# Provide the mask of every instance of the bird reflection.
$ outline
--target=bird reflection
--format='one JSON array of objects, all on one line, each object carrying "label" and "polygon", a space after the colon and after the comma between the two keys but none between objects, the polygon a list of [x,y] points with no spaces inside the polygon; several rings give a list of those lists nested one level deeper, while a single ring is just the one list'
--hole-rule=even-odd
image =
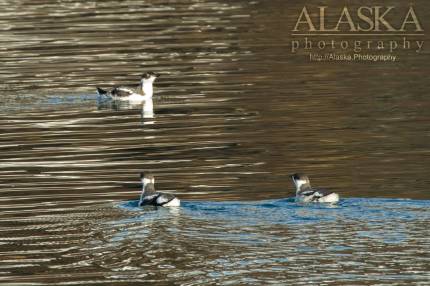
[{"label": "bird reflection", "polygon": [[[141,109],[141,115],[142,119],[154,119],[154,112],[153,101],[151,97],[138,103],[136,103],[125,101],[121,101],[102,98],[98,97],[97,100],[97,105],[98,109],[110,109],[118,111],[120,110],[135,109]],[[147,120],[145,120],[145,124],[148,124]]]},{"label": "bird reflection", "polygon": [[154,118],[155,117],[153,109],[153,102],[152,98],[145,100],[142,104],[142,109],[141,114],[142,124],[145,125],[155,124]]}]

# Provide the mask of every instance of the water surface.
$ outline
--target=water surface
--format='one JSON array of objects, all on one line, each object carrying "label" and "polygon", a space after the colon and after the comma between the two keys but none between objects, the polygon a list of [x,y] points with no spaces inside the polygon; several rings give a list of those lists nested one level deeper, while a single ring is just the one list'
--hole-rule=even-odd
[{"label": "water surface", "polygon": [[[361,285],[426,284],[429,280],[428,208],[429,204],[429,140],[428,53],[399,52],[400,61],[392,63],[311,63],[304,54],[292,55],[289,51],[291,28],[295,20],[290,11],[302,9],[302,1],[71,1],[3,1],[0,5],[0,55],[2,66],[0,73],[0,284],[94,284],[125,285],[153,282],[182,285],[239,284],[262,285]],[[160,72],[162,76],[156,83],[153,115],[143,114],[141,106],[98,101],[94,88],[137,84],[140,74],[146,71]],[[308,172],[314,185],[332,188],[344,199],[338,207],[296,205],[290,198],[294,192],[288,175],[295,172]],[[132,205],[140,192],[139,173],[143,170],[154,172],[157,188],[175,193],[186,203],[178,210],[141,210]],[[421,19],[428,19],[428,3],[419,1]]]}]

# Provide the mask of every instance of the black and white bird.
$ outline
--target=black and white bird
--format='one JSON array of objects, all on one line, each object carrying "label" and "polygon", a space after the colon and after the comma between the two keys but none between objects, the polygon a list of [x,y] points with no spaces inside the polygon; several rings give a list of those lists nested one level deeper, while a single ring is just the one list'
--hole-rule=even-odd
[{"label": "black and white bird", "polygon": [[135,90],[123,87],[115,87],[110,91],[104,90],[98,87],[97,88],[97,93],[101,96],[105,96],[111,98],[115,100],[128,101],[137,101],[141,102],[152,98],[153,94],[153,83],[160,75],[152,72],[148,72],[142,75],[140,84]]},{"label": "black and white bird", "polygon": [[174,207],[180,207],[180,200],[173,195],[169,193],[157,192],[154,185],[155,184],[155,180],[153,175],[145,173],[141,173],[142,191],[139,202],[139,206],[145,206],[149,205],[153,206]]},{"label": "black and white bird", "polygon": [[323,189],[316,189],[311,187],[309,177],[303,174],[295,173],[291,177],[294,184],[296,188],[296,201],[301,202],[308,202],[331,203],[337,203],[339,200],[339,196],[337,193]]}]

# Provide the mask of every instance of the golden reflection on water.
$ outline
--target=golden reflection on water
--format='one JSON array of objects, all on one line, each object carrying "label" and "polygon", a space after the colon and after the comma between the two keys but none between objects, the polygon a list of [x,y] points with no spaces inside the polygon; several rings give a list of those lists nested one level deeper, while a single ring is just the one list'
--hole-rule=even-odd
[{"label": "golden reflection on water", "polygon": [[[220,283],[263,285],[274,283],[302,285],[330,283],[340,285],[390,284],[394,279],[400,283],[426,283],[428,276],[428,201],[428,109],[426,73],[428,55],[400,54],[403,60],[389,64],[359,64],[309,63],[303,55],[292,56],[288,51],[292,18],[285,13],[304,4],[299,1],[149,1],[48,1],[3,1],[0,5],[0,56],[3,62],[0,77],[0,225],[0,283],[69,283],[82,284],[98,281],[109,284],[176,281],[178,285],[208,285]],[[95,86],[134,85],[143,71],[161,72],[162,76],[156,83],[153,108],[98,101]],[[288,201],[258,201],[290,197],[294,193],[288,175],[298,171],[309,173],[315,186],[331,187],[347,200],[338,208],[307,208]],[[186,203],[176,214],[165,210],[142,211],[122,202],[138,198],[140,170],[151,170],[157,177],[157,188],[174,193]],[[424,199],[420,201],[374,199],[382,197]],[[359,200],[350,197],[372,198]]]}]

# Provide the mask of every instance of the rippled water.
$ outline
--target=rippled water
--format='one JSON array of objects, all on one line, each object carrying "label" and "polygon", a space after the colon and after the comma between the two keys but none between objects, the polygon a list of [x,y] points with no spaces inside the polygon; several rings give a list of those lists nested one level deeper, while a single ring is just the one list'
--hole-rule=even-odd
[{"label": "rippled water", "polygon": [[427,283],[429,278],[429,231],[427,225],[430,218],[428,201],[392,199],[345,199],[336,207],[299,205],[288,199],[251,202],[228,202],[186,201],[181,208],[166,209],[138,208],[137,201],[117,202],[84,207],[63,213],[41,214],[20,219],[2,229],[1,248],[3,276],[2,281],[12,283],[58,283],[66,281],[71,284],[110,283],[114,284],[146,282],[150,283],[170,281],[174,284],[193,285],[232,284],[283,285],[291,283],[297,285],[322,284],[357,285],[382,285]]},{"label": "rippled water", "polygon": [[[125,285],[147,283],[187,285],[311,285],[426,285],[430,280],[429,203],[429,146],[428,53],[399,52],[400,62],[390,63],[319,63],[289,52],[290,28],[295,18],[288,12],[302,8],[302,1],[60,1],[1,1],[0,6],[0,201],[0,284],[94,284]],[[163,74],[156,83],[153,114],[143,113],[141,106],[103,102],[95,95],[95,86],[135,85],[141,73],[151,70]],[[298,205],[288,198],[294,194],[289,175],[298,171],[309,173],[314,185],[328,187],[340,193],[343,201],[336,207]],[[139,195],[139,174],[140,170],[151,170],[157,178],[156,188],[176,193],[185,204],[179,209],[139,209],[134,201]],[[429,9],[421,9],[420,19],[427,19]],[[419,1],[420,7],[428,7],[427,2]]]}]

